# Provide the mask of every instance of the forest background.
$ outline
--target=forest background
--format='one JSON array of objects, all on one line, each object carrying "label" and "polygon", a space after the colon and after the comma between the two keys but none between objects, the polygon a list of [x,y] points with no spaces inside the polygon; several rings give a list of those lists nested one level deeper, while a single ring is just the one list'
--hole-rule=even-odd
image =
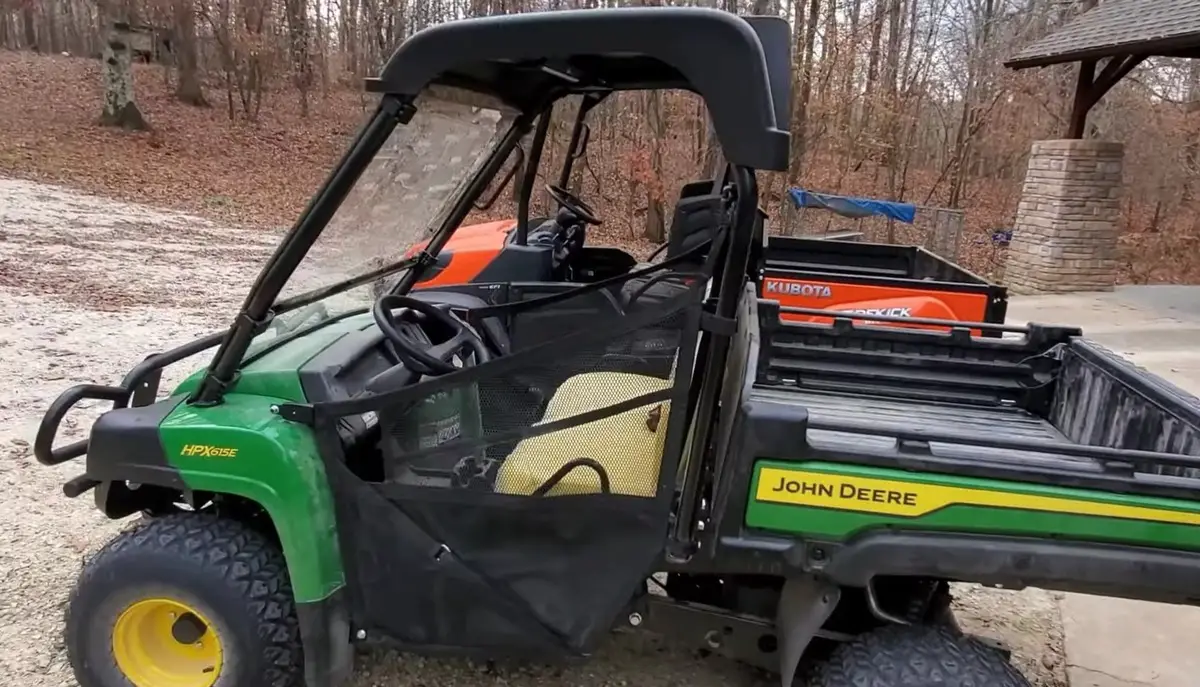
[{"label": "forest background", "polygon": [[[58,183],[112,196],[195,211],[215,218],[271,228],[291,224],[373,104],[360,87],[405,37],[430,25],[456,18],[534,11],[661,4],[660,0],[44,0],[0,0],[0,174]],[[707,5],[734,12],[785,16],[793,29],[792,165],[788,173],[762,175],[763,204],[780,231],[816,233],[857,228],[874,240],[920,242],[923,236],[875,221],[853,222],[810,210],[801,215],[790,207],[787,188],[891,199],[965,211],[957,259],[978,273],[1001,280],[1005,249],[993,241],[993,232],[1012,228],[1031,142],[1064,135],[1075,78],[1074,65],[1013,72],[1002,67],[1003,59],[1093,5],[1097,0],[711,0]],[[1149,59],[1113,89],[1092,112],[1088,136],[1125,143],[1119,277],[1125,283],[1200,283],[1200,60]],[[592,140],[574,183],[605,219],[603,239],[642,251],[661,239],[680,185],[701,177],[714,153],[702,104],[690,93],[621,93],[592,113]],[[103,92],[101,55],[111,22],[120,19],[145,28],[144,61],[134,65],[134,95],[149,128],[136,134],[98,125]],[[562,155],[570,124],[564,117],[551,131],[551,149]]]}]

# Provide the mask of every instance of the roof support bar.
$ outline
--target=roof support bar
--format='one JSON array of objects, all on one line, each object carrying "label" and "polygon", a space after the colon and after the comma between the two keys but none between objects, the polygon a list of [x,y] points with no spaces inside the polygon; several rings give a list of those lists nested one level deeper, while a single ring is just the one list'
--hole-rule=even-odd
[{"label": "roof support bar", "polygon": [[1077,84],[1066,138],[1079,139],[1085,137],[1087,114],[1111,88],[1148,57],[1146,54],[1117,56],[1109,58],[1099,75],[1095,74],[1097,59],[1081,60]]}]

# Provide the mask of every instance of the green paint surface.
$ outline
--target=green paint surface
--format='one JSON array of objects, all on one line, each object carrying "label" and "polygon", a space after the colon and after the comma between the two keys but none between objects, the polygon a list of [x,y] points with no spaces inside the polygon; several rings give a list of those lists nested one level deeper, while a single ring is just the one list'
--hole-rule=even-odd
[{"label": "green paint surface", "polygon": [[[298,603],[322,600],[345,583],[338,543],[332,497],[313,434],[309,427],[289,422],[270,412],[270,407],[290,399],[230,392],[220,405],[202,408],[181,404],[160,423],[160,437],[168,459],[179,471],[186,484],[193,489],[241,496],[260,504],[270,515],[279,536]],[[236,458],[211,458],[182,455],[182,448],[190,443],[237,449]]]},{"label": "green paint surface", "polygon": [[782,533],[842,541],[866,530],[897,527],[904,529],[1006,535],[1025,535],[1047,538],[1121,543],[1163,548],[1200,550],[1200,526],[1020,509],[967,505],[954,505],[917,517],[893,516],[796,505],[761,502],[753,499],[763,467],[820,472],[833,475],[857,476],[922,484],[932,484],[1073,499],[1195,513],[1200,511],[1200,504],[1187,501],[983,479],[914,473],[897,470],[814,462],[798,463],[766,460],[756,463],[745,518],[748,527]]},{"label": "green paint surface", "polygon": [[[302,402],[306,400],[300,384],[298,370],[311,359],[347,333],[361,329],[373,322],[372,314],[365,313],[338,320],[303,334],[252,360],[240,369],[238,378],[230,390],[237,393],[272,397],[289,402]],[[190,394],[199,386],[207,367],[198,370],[183,381],[172,393],[177,394]],[[245,359],[253,359],[257,352],[270,345],[270,340],[252,344]]]}]

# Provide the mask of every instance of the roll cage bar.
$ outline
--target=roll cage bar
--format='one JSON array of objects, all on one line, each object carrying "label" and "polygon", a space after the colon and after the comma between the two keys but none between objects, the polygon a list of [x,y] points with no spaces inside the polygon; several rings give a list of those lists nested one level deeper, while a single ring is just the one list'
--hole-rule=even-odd
[{"label": "roll cage bar", "polygon": [[[419,31],[399,46],[377,78],[367,79],[367,90],[383,94],[378,107],[259,274],[189,402],[199,405],[218,405],[235,378],[250,341],[277,315],[313,301],[299,297],[276,303],[277,296],[394,128],[411,120],[417,110],[416,97],[431,86],[451,86],[497,99],[520,112],[431,238],[425,251],[408,261],[384,268],[393,271],[411,265],[394,290],[405,293],[434,259],[536,120],[547,118],[553,103],[570,95],[632,90],[688,89],[704,99],[727,164],[726,176],[741,198],[754,198],[743,211],[756,212],[755,169],[786,171],[789,157],[790,44],[788,24],[779,17],[742,17],[708,8],[653,7],[528,13],[448,22]],[[745,229],[726,243],[726,265],[719,278],[717,316],[729,316],[741,291],[732,282],[744,269],[750,238],[749,223],[734,222]],[[322,289],[322,297],[378,277],[373,273]],[[545,133],[543,125],[530,152],[539,156]],[[530,183],[523,183],[522,195],[530,193]],[[533,175],[535,163],[526,170],[526,177]]]},{"label": "roll cage bar", "polygon": [[[515,150],[520,156],[519,167],[523,172],[518,182],[518,212],[515,243],[521,246],[528,245],[529,209],[533,187],[540,164],[544,145],[553,114],[553,104],[539,116],[529,153],[525,155],[519,147]],[[581,98],[564,159],[555,184],[565,189],[569,182],[575,160],[583,156],[590,134],[586,122],[589,113],[610,95],[611,91],[587,93]],[[518,169],[514,167],[513,172],[494,192],[493,199],[499,195]]]}]

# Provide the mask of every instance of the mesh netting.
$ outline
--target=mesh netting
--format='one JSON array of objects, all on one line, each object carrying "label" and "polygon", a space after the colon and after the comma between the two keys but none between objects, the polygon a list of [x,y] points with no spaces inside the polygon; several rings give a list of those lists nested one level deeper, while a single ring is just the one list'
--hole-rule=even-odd
[{"label": "mesh netting", "polygon": [[662,465],[680,366],[690,315],[699,314],[703,281],[692,274],[661,270],[597,288],[557,294],[513,294],[509,304],[489,308],[482,318],[499,321],[510,340],[510,354],[474,368],[467,359],[464,370],[387,396],[378,408],[385,480],[393,483],[539,497],[575,494],[614,494],[651,498],[658,494],[661,480],[673,468]]},{"label": "mesh netting", "polygon": [[[461,370],[374,395],[312,405],[333,494],[355,625],[375,634],[394,637],[405,647],[469,646],[489,657],[494,649],[555,658],[590,653],[611,629],[613,619],[643,587],[646,573],[661,555],[687,423],[688,393],[710,263],[697,252],[582,288],[566,284],[487,285],[478,292],[485,305],[461,314],[496,352],[485,363],[472,366],[473,348]],[[374,413],[379,450],[348,446],[333,427],[343,420]],[[396,594],[396,579],[418,593]]]}]

